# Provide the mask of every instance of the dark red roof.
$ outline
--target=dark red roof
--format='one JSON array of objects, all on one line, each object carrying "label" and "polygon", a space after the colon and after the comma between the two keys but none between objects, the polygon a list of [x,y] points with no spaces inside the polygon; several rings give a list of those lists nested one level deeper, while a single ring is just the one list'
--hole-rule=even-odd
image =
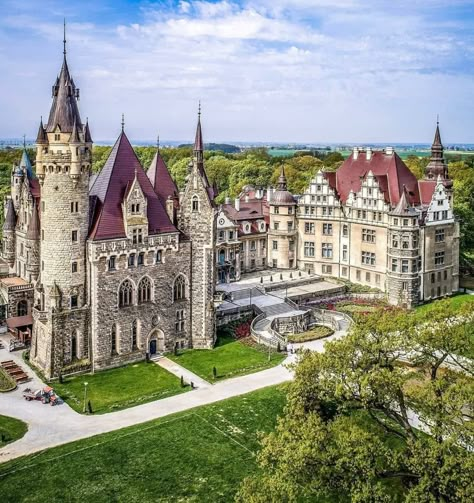
[{"label": "dark red roof", "polygon": [[147,172],[148,177],[163,206],[166,206],[166,201],[170,196],[174,198],[178,197],[178,190],[176,185],[172,178],[164,161],[160,154],[158,149],[153,159]]},{"label": "dark red roof", "polygon": [[222,207],[224,211],[228,216],[231,219],[235,221],[247,221],[263,219],[268,213],[268,205],[266,200],[252,200],[247,202],[240,200],[240,209],[238,212],[235,208],[234,204],[224,204]]},{"label": "dark red roof", "polygon": [[353,153],[336,172],[336,180],[337,190],[342,201],[345,202],[351,190],[356,193],[360,190],[362,181],[370,170],[380,182],[380,176],[386,176],[386,188],[381,188],[384,192],[388,193],[388,200],[393,207],[398,203],[403,190],[404,184],[411,198],[410,204],[419,203],[419,196],[417,179],[396,153],[387,154],[381,151],[373,151],[371,157],[368,161],[366,157],[366,152],[360,151],[356,160]]},{"label": "dark red roof", "polygon": [[126,135],[122,132],[115,144],[102,170],[96,179],[90,191],[90,196],[95,209],[91,227],[90,236],[93,240],[112,239],[126,237],[121,206],[128,186],[132,184],[136,175],[141,188],[147,200],[147,214],[149,226],[149,234],[156,234],[164,232],[178,232],[172,224],[151,183],[141,165]]},{"label": "dark red roof", "polygon": [[437,185],[437,181],[433,180],[419,180],[418,184],[419,186],[420,199],[422,204],[429,205],[431,202],[433,194]]}]

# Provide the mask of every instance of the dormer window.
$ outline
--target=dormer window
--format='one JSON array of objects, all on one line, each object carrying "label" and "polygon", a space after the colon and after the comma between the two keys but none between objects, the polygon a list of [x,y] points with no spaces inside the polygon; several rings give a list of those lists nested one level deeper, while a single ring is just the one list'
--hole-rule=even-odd
[{"label": "dormer window", "polygon": [[54,136],[55,141],[60,141],[60,134],[55,134],[55,138]]},{"label": "dormer window", "polygon": [[140,211],[140,205],[139,203],[135,203],[131,205],[131,213],[134,214],[138,214]]}]

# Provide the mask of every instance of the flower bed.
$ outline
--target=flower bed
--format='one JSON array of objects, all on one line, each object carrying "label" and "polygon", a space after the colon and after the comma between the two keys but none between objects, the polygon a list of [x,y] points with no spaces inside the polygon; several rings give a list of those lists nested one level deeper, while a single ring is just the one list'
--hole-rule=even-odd
[{"label": "flower bed", "polygon": [[321,325],[317,325],[309,330],[302,333],[288,335],[287,339],[289,343],[301,343],[320,339],[328,337],[334,333],[332,329],[326,326]]}]

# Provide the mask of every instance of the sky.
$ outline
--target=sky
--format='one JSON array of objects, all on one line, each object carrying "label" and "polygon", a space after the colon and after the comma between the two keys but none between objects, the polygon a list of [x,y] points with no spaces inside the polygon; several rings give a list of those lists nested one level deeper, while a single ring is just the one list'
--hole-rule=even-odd
[{"label": "sky", "polygon": [[51,101],[51,89],[62,62],[63,17],[67,22],[68,66],[81,93],[80,108],[83,120],[88,117],[94,140],[114,140],[120,131],[121,113],[125,114],[126,132],[131,139],[152,141],[159,134],[162,140],[191,141],[194,135],[198,103],[201,99],[203,130],[206,142],[242,141],[327,143],[331,142],[366,143],[431,142],[438,113],[444,142],[474,143],[474,0],[162,0],[158,1],[118,0],[20,0],[0,0],[0,137],[35,137],[41,115],[47,118]]}]

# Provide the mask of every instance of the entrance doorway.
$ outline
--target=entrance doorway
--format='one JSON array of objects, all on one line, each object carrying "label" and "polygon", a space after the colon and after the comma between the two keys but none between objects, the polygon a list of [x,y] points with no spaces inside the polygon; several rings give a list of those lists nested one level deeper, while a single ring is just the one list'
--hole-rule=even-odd
[{"label": "entrance doorway", "polygon": [[149,351],[150,355],[155,355],[157,352],[157,343],[156,339],[154,339],[150,341],[149,346]]},{"label": "entrance doorway", "polygon": [[165,350],[164,335],[162,331],[156,328],[149,337],[149,355],[152,356],[162,352]]}]

